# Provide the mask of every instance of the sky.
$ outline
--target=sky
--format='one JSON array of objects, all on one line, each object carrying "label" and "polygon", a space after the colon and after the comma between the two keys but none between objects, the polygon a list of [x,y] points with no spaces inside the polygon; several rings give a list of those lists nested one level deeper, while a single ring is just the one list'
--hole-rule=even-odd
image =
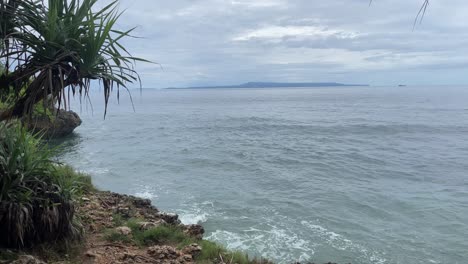
[{"label": "sky", "polygon": [[[468,84],[468,0],[432,0],[423,21],[413,29],[414,20],[423,0],[374,0],[371,6],[367,0],[163,0],[120,0],[120,10],[124,11],[117,26],[120,30],[136,26],[134,34],[140,38],[126,39],[123,44],[134,55],[160,64],[137,63],[137,67],[145,88],[156,88],[235,84],[253,81],[289,82],[330,82],[359,83],[375,85],[394,85],[398,84],[421,85]],[[104,5],[107,0],[99,2]]]}]

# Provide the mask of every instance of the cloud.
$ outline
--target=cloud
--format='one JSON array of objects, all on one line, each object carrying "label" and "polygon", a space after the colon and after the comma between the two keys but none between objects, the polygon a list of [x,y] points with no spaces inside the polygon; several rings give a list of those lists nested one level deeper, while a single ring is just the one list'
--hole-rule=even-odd
[{"label": "cloud", "polygon": [[[272,81],[338,81],[382,84],[391,83],[397,79],[409,84],[429,83],[468,83],[463,74],[468,62],[468,24],[464,18],[468,15],[468,0],[451,0],[451,5],[435,0],[431,5],[422,23],[413,31],[413,22],[422,1],[392,0],[376,0],[369,8],[367,0],[255,0],[175,0],[171,1],[153,0],[121,0],[121,9],[126,9],[119,22],[119,27],[126,28],[138,26],[135,34],[144,38],[126,40],[124,44],[134,54],[159,63],[163,66],[138,63],[137,68],[142,74],[142,79],[144,87],[158,87],[238,83],[257,80]],[[102,0],[101,6],[111,0]]]},{"label": "cloud", "polygon": [[236,6],[243,6],[249,8],[257,8],[276,7],[284,7],[287,5],[284,1],[270,0],[254,0],[256,1],[248,0],[244,0],[242,1],[238,0],[236,1],[231,1],[232,5]]},{"label": "cloud", "polygon": [[232,39],[235,41],[245,41],[253,39],[279,39],[287,37],[300,37],[325,38],[334,37],[340,39],[352,39],[357,37],[360,34],[356,32],[349,32],[341,30],[329,29],[324,27],[316,26],[270,26],[248,32],[234,38]]}]

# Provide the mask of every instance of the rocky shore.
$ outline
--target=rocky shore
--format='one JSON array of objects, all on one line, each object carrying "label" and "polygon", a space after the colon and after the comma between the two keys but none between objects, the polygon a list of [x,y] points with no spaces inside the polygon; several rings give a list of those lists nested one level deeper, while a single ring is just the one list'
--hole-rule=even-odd
[{"label": "rocky shore", "polygon": [[178,248],[173,245],[156,245],[148,247],[142,247],[129,243],[127,244],[119,242],[115,243],[109,243],[105,231],[114,229],[119,235],[132,237],[132,229],[126,225],[118,226],[115,225],[121,225],[113,218],[120,217],[127,220],[132,218],[141,220],[138,224],[140,229],[147,230],[163,225],[170,225],[180,227],[186,235],[197,240],[202,239],[204,231],[203,227],[199,225],[182,225],[176,214],[170,214],[161,212],[152,205],[150,201],[129,196],[106,192],[99,192],[82,198],[81,204],[77,212],[86,223],[85,229],[87,234],[85,248],[79,258],[84,263],[97,263],[102,264],[109,263],[192,263],[197,254],[201,252],[201,247],[197,244],[192,244],[182,248]]},{"label": "rocky shore", "polygon": [[[130,196],[107,192],[97,191],[83,196],[77,203],[76,213],[82,224],[83,238],[67,249],[68,253],[62,253],[54,246],[46,249],[42,247],[23,251],[16,251],[0,249],[0,263],[29,264],[60,263],[60,264],[73,263],[106,264],[133,263],[168,263],[175,264],[198,263],[248,263],[271,263],[265,260],[249,260],[244,254],[239,262],[231,262],[237,253],[232,253],[213,243],[203,240],[204,228],[200,225],[183,225],[176,214],[165,213],[160,211],[152,205],[150,200],[142,199]],[[139,243],[139,235],[148,233],[154,232],[151,243],[143,244]],[[164,233],[158,235],[158,230],[167,230],[176,234],[176,239],[170,239],[173,234]],[[196,261],[201,255],[205,255],[201,261]],[[218,252],[203,252],[204,250],[216,251]],[[207,256],[214,259],[206,259]],[[204,245],[210,248],[205,249]]]},{"label": "rocky shore", "polygon": [[[147,263],[164,264],[214,263],[219,264],[272,264],[272,262],[264,259],[249,259],[245,254],[238,252],[230,252],[215,243],[203,240],[204,228],[200,225],[183,225],[177,215],[160,211],[152,205],[150,200],[109,192],[96,191],[81,197],[77,204],[76,213],[82,224],[83,237],[80,241],[66,246],[66,251],[62,251],[63,247],[55,245],[47,246],[21,251],[14,251],[0,248],[0,263],[25,264],[43,264],[47,263],[68,264],[76,263],[93,264],[140,264]],[[167,239],[174,234],[155,236],[153,242],[145,245],[138,242],[142,233],[159,230],[160,227],[169,228],[170,232],[176,233],[177,239]],[[337,264],[331,262],[327,264]]]}]

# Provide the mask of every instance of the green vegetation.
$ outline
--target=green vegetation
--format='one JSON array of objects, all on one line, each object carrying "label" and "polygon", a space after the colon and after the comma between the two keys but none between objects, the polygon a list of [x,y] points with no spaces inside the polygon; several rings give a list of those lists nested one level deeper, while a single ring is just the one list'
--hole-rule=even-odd
[{"label": "green vegetation", "polygon": [[106,235],[106,238],[110,241],[119,241],[127,243],[132,242],[140,246],[147,246],[151,245],[168,243],[170,244],[177,245],[188,240],[190,240],[193,244],[195,240],[193,240],[183,232],[182,228],[178,226],[162,225],[157,227],[144,230],[140,227],[140,223],[145,221],[136,219],[131,219],[125,222],[122,217],[118,215],[114,215],[113,218],[114,226],[117,227],[121,226],[125,226],[129,227],[132,231],[132,240],[128,240],[127,236],[122,235],[115,230],[109,230]]},{"label": "green vegetation", "polygon": [[27,132],[21,125],[13,123],[0,123],[0,244],[9,247],[22,247],[42,242],[78,238],[80,234],[80,230],[74,218],[74,199],[79,195],[92,189],[90,178],[80,173],[76,173],[69,167],[60,165],[52,160],[53,151],[36,138]]},{"label": "green vegetation", "polygon": [[119,97],[119,88],[125,88],[128,83],[139,81],[138,75],[134,69],[134,62],[139,61],[147,61],[131,56],[121,43],[134,29],[120,31],[114,27],[121,14],[117,9],[118,1],[114,1],[95,12],[96,0],[58,0],[10,0],[0,2],[0,59],[5,65],[4,70],[0,74],[0,101],[10,94],[14,94],[12,106],[0,116],[0,120],[15,117],[20,117],[31,114],[35,105],[42,100],[51,97],[59,106],[68,107],[70,96],[87,96],[93,80],[99,81],[102,85],[104,93],[104,99],[106,106],[112,90],[115,86]]},{"label": "green vegetation", "polygon": [[113,229],[107,231],[105,236],[108,241],[113,242],[120,242],[126,244],[134,244],[142,247],[147,246],[167,244],[175,246],[180,249],[195,243],[201,246],[202,250],[200,254],[196,258],[197,263],[218,263],[221,257],[226,263],[248,264],[257,263],[268,263],[267,261],[254,259],[254,260],[249,259],[247,254],[237,251],[229,251],[224,247],[213,242],[205,240],[198,240],[186,235],[181,226],[162,225],[145,230],[142,229],[140,224],[144,220],[134,219],[129,219],[128,221],[124,221],[122,216],[118,215],[113,215],[114,227],[128,226],[132,231],[131,235],[124,235]]}]

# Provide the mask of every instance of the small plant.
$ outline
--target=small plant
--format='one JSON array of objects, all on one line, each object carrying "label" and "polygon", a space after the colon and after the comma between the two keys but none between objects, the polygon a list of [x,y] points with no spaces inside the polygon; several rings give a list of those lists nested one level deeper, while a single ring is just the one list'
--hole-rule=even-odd
[{"label": "small plant", "polygon": [[109,230],[105,235],[105,239],[109,241],[114,243],[117,242],[121,242],[127,244],[128,244],[132,243],[132,239],[128,236],[122,234],[114,230]]},{"label": "small plant", "polygon": [[210,241],[202,240],[204,241],[200,241],[200,246],[202,247],[202,251],[200,255],[197,258],[198,261],[213,261],[219,259],[219,257],[225,254],[226,254],[227,250],[222,246]]},{"label": "small plant", "polygon": [[115,227],[119,227],[124,225],[125,223],[124,217],[120,214],[113,214],[112,219],[113,224]]},{"label": "small plant", "polygon": [[186,240],[190,239],[190,237],[184,233],[181,227],[177,226],[166,225],[162,225],[157,227],[146,230],[141,230],[140,225],[140,221],[136,219],[131,219],[125,224],[132,229],[132,234],[135,241],[138,245],[150,245],[166,243],[177,245],[181,243]]}]

